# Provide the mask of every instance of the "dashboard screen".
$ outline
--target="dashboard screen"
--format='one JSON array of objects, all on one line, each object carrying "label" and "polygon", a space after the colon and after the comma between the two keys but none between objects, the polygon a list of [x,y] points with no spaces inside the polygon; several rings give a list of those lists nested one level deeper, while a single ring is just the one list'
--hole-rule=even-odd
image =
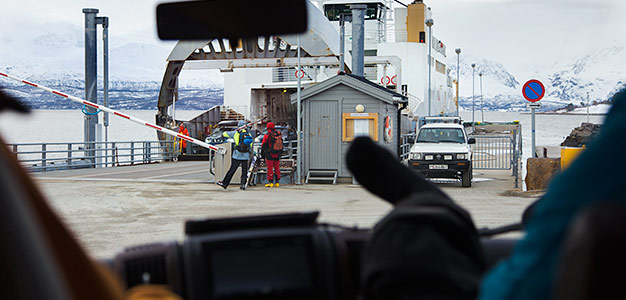
[{"label": "dashboard screen", "polygon": [[309,237],[279,237],[281,238],[234,241],[215,243],[208,243],[203,246],[207,259],[210,276],[212,280],[212,295],[216,298],[249,295],[278,295],[308,293],[313,292],[315,285],[312,265],[313,263],[311,242]]}]

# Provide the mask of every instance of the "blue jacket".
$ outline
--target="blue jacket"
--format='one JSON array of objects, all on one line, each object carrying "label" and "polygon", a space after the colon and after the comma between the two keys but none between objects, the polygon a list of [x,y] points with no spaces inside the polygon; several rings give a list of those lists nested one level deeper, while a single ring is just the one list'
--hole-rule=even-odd
[{"label": "blue jacket", "polygon": [[484,278],[478,300],[491,300],[530,299],[536,300],[551,299],[555,284],[554,280],[567,230],[574,217],[587,206],[604,201],[614,201],[626,204],[626,197],[623,193],[623,168],[613,167],[617,161],[622,159],[626,143],[626,89],[614,96],[613,101],[614,105],[605,120],[602,130],[596,138],[567,169],[553,180],[546,193],[538,202],[528,223],[526,235],[516,246],[511,256],[496,267]]}]

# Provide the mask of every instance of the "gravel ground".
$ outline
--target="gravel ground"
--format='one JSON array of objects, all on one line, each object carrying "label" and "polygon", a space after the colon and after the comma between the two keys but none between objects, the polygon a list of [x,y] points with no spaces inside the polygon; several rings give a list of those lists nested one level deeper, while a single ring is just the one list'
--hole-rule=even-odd
[{"label": "gravel ground", "polygon": [[[286,212],[321,211],[320,221],[350,226],[371,227],[390,210],[391,206],[357,185],[342,184],[336,185],[283,185],[279,188],[252,187],[242,192],[236,185],[224,190],[214,184],[197,181],[179,182],[132,179],[122,179],[94,180],[93,175],[82,179],[74,175],[67,178],[53,176],[49,173],[35,177],[36,181],[51,203],[93,256],[97,258],[110,258],[125,247],[158,241],[179,240],[184,239],[183,226],[185,220],[215,217],[250,215]],[[518,222],[525,207],[536,199],[537,195],[525,197],[523,193],[511,193],[515,182],[509,171],[487,171],[477,170],[474,175],[474,182],[472,188],[462,188],[459,182],[437,184],[462,206],[469,210],[478,228],[493,227]]]}]

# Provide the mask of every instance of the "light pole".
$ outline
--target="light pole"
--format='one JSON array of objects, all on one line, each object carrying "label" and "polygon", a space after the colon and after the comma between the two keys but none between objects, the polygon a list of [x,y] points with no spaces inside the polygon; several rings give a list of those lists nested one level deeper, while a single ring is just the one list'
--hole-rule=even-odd
[{"label": "light pole", "polygon": [[587,106],[586,104],[587,108],[587,123],[591,122],[590,121],[589,114],[589,92],[587,92]]},{"label": "light pole", "polygon": [[480,72],[479,73],[480,86],[481,108],[481,122],[484,123],[484,104],[483,99],[482,82],[482,78],[483,74],[482,71]]},{"label": "light pole", "polygon": [[[302,184],[302,162],[303,158],[302,156],[303,142],[303,138],[301,134],[302,127],[301,116],[301,77],[297,75],[297,141],[297,145],[298,149],[297,154],[297,184]],[[300,34],[297,37],[297,42],[298,46],[297,51],[297,70],[303,73],[301,62],[301,55]]]},{"label": "light pole", "polygon": [[429,49],[428,54],[428,116],[431,116],[431,70],[432,58],[431,54],[432,46],[432,27],[434,23],[433,19],[426,19],[425,23],[429,29],[429,40],[427,44]]},{"label": "light pole", "polygon": [[461,49],[456,47],[455,52],[457,55],[457,72],[456,91],[456,108],[457,116],[459,116],[459,103],[458,105],[459,99],[459,83],[460,63],[460,57]]},{"label": "light pole", "polygon": [[475,68],[476,64],[474,63],[471,64],[472,70],[472,126],[474,126],[475,122],[475,113],[474,115],[475,107],[475,78]]}]

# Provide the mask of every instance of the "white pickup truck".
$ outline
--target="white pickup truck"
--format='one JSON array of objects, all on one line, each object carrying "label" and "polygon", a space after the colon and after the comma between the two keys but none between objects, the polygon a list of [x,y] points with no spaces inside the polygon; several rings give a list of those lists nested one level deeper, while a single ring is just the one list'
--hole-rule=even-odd
[{"label": "white pickup truck", "polygon": [[426,177],[431,178],[455,178],[460,179],[463,187],[470,187],[472,180],[472,153],[470,145],[475,143],[475,139],[468,137],[462,124],[454,123],[430,123],[422,126],[419,130],[414,144],[411,148],[408,163],[409,167],[419,172]]}]

